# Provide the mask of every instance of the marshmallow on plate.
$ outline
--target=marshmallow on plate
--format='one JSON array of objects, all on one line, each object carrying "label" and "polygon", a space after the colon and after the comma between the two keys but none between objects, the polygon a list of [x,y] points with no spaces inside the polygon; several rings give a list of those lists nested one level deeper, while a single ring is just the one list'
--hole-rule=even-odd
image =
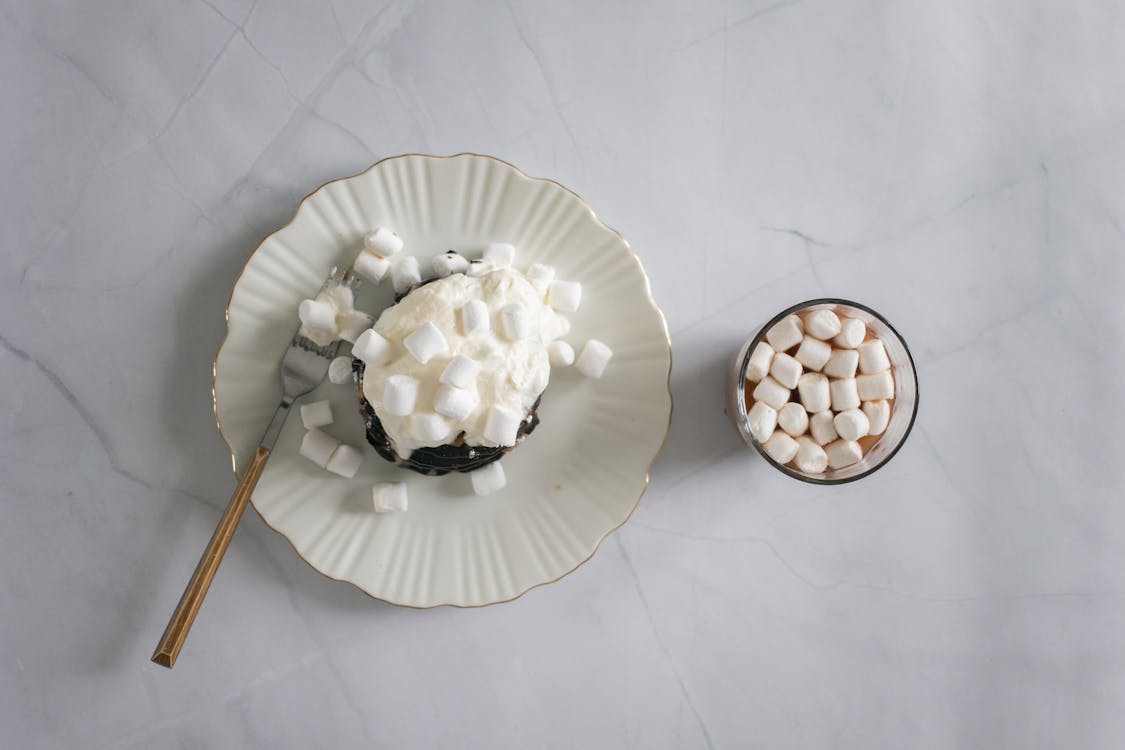
[{"label": "marshmallow on plate", "polygon": [[829,340],[841,332],[841,321],[834,311],[826,309],[820,309],[807,314],[805,321],[805,330],[807,334],[824,341]]},{"label": "marshmallow on plate", "polygon": [[870,425],[868,418],[864,412],[858,408],[844,411],[834,415],[834,427],[840,438],[849,441],[854,441],[868,434]]},{"label": "marshmallow on plate", "polygon": [[832,442],[838,438],[834,424],[834,414],[830,411],[826,410],[812,415],[810,419],[810,433],[815,441],[822,446]]},{"label": "marshmallow on plate", "polygon": [[783,431],[775,431],[773,434],[762,446],[767,455],[779,464],[785,464],[792,460],[796,455],[799,447],[796,441]]},{"label": "marshmallow on plate", "polygon": [[801,374],[797,387],[800,400],[806,410],[810,413],[818,413],[829,409],[831,402],[829,380],[825,375],[815,372]]},{"label": "marshmallow on plate", "polygon": [[760,341],[756,345],[748,361],[746,371],[746,379],[755,382],[761,381],[769,372],[775,352],[773,348],[766,341]]},{"label": "marshmallow on plate", "polygon": [[843,379],[854,378],[859,360],[859,353],[852,349],[837,349],[832,351],[830,356],[823,368],[822,372],[832,378]]},{"label": "marshmallow on plate", "polygon": [[875,374],[890,369],[890,362],[883,343],[879,338],[863,343],[858,346],[859,358],[859,371],[864,374]]},{"label": "marshmallow on plate", "polygon": [[459,422],[467,417],[476,405],[477,399],[472,391],[448,385],[442,385],[436,392],[434,400],[434,411]]},{"label": "marshmallow on plate", "polygon": [[578,310],[581,302],[582,292],[582,285],[578,282],[573,281],[553,280],[548,285],[547,303],[553,308],[565,312],[574,312]]},{"label": "marshmallow on plate", "polygon": [[809,423],[808,413],[801,404],[794,402],[789,402],[782,407],[778,414],[778,426],[788,434],[793,437],[797,437],[804,434],[807,431]]},{"label": "marshmallow on plate", "polygon": [[831,408],[835,411],[839,412],[860,407],[861,401],[859,397],[855,379],[842,379],[830,381]]},{"label": "marshmallow on plate", "polygon": [[353,345],[352,350],[353,357],[360,359],[368,365],[377,367],[386,364],[391,358],[391,345],[385,338],[373,329],[368,329],[359,336]]},{"label": "marshmallow on plate", "polygon": [[805,335],[794,357],[799,362],[807,369],[819,372],[829,360],[832,353],[832,346],[824,341]]},{"label": "marshmallow on plate", "polygon": [[835,346],[846,349],[854,349],[860,345],[866,336],[866,326],[863,321],[853,318],[848,318],[842,321],[840,333],[832,339]]},{"label": "marshmallow on plate", "polygon": [[797,468],[805,473],[816,474],[824,472],[828,465],[828,458],[824,449],[814,440],[806,436],[797,437],[798,449],[795,461]]},{"label": "marshmallow on plate", "polygon": [[447,342],[444,336],[434,323],[427,320],[404,339],[403,343],[408,352],[421,364],[426,364],[435,356],[445,351],[447,347]]},{"label": "marshmallow on plate", "polygon": [[754,400],[763,402],[776,410],[780,410],[789,400],[791,391],[780,384],[770,376],[766,376],[755,388],[752,393]]},{"label": "marshmallow on plate", "polygon": [[480,299],[468,300],[461,309],[461,322],[463,333],[467,336],[476,331],[486,332],[490,330],[490,317],[487,305]]},{"label": "marshmallow on plate", "polygon": [[389,229],[382,227],[378,227],[364,237],[364,245],[366,250],[378,256],[387,257],[393,256],[402,250],[404,243],[400,237]]},{"label": "marshmallow on plate", "polygon": [[749,428],[754,437],[760,444],[764,444],[772,435],[777,425],[778,417],[778,411],[762,401],[757,401],[749,411],[747,416]]},{"label": "marshmallow on plate", "polygon": [[374,319],[368,314],[358,311],[353,310],[344,314],[337,316],[339,327],[338,335],[340,339],[353,344],[362,333],[373,325]]},{"label": "marshmallow on plate", "polygon": [[331,383],[339,385],[347,383],[352,381],[352,358],[347,356],[341,356],[333,359],[328,368],[328,377]]},{"label": "marshmallow on plate", "polygon": [[856,376],[857,390],[861,400],[870,401],[889,399],[894,397],[894,383],[893,374],[888,370],[867,375],[863,374]]},{"label": "marshmallow on plate", "polygon": [[385,384],[383,398],[383,406],[387,413],[396,416],[408,416],[414,409],[419,386],[419,382],[416,378],[402,374],[393,374],[388,377]]},{"label": "marshmallow on plate", "polygon": [[409,256],[402,259],[392,267],[391,274],[394,291],[396,295],[404,293],[412,287],[421,282],[420,266],[418,260],[415,256]]},{"label": "marshmallow on plate", "polygon": [[433,413],[413,413],[410,418],[410,431],[424,442],[433,442],[442,441],[450,435],[450,427],[447,421],[440,415]]},{"label": "marshmallow on plate", "polygon": [[506,484],[506,475],[499,461],[495,461],[469,473],[473,490],[476,495],[486,495],[503,488]]},{"label": "marshmallow on plate", "polygon": [[469,261],[459,254],[451,250],[445,253],[433,257],[431,261],[431,265],[434,272],[437,277],[445,277],[457,273],[463,273],[468,269]]},{"label": "marshmallow on plate", "polygon": [[408,497],[406,484],[401,482],[394,483],[378,483],[373,486],[373,504],[375,513],[383,513],[397,511],[406,511],[408,507]]},{"label": "marshmallow on plate", "polygon": [[796,387],[802,372],[802,364],[793,357],[783,352],[778,352],[773,359],[769,373],[778,383],[790,390]]},{"label": "marshmallow on plate", "polygon": [[798,316],[791,314],[774,325],[766,333],[767,340],[772,348],[777,352],[783,352],[800,343],[803,338],[803,324]]},{"label": "marshmallow on plate", "polygon": [[886,429],[889,423],[891,412],[891,406],[889,402],[885,400],[880,400],[876,401],[868,401],[863,404],[862,408],[869,421],[869,434],[874,435],[882,434]]},{"label": "marshmallow on plate", "polygon": [[330,458],[339,445],[339,441],[318,429],[314,428],[307,431],[303,437],[298,453],[322,468],[326,467]]},{"label": "marshmallow on plate", "polygon": [[390,261],[383,257],[378,256],[371,252],[363,251],[357,257],[353,265],[353,271],[360,276],[372,282],[377,284],[385,277],[391,266]]},{"label": "marshmallow on plate", "polygon": [[480,363],[468,357],[458,354],[446,366],[439,378],[439,382],[458,388],[466,388],[474,382],[481,369]]},{"label": "marshmallow on plate", "polygon": [[840,439],[825,446],[829,467],[835,469],[842,468],[856,463],[862,459],[862,449],[857,442]]},{"label": "marshmallow on plate", "polygon": [[353,478],[356,474],[364,459],[363,452],[350,445],[341,443],[334,451],[324,467],[329,471],[346,478]]},{"label": "marshmallow on plate", "polygon": [[328,425],[333,423],[333,416],[330,402],[326,399],[300,406],[300,414],[303,425],[307,429]]},{"label": "marshmallow on plate", "polygon": [[510,304],[500,310],[501,325],[505,335],[510,341],[520,341],[530,336],[530,320],[526,309],[521,304]]},{"label": "marshmallow on plate", "polygon": [[613,354],[612,350],[604,343],[595,339],[590,339],[585,344],[575,363],[576,369],[585,376],[592,378],[601,378]]},{"label": "marshmallow on plate", "polygon": [[514,259],[515,254],[515,250],[514,246],[508,243],[489,243],[485,248],[482,255],[483,260],[488,264],[494,267],[506,267],[511,265]]},{"label": "marshmallow on plate", "polygon": [[557,367],[569,366],[573,364],[575,360],[575,353],[573,348],[569,343],[559,340],[554,340],[547,347],[550,364]]},{"label": "marshmallow on plate", "polygon": [[314,332],[336,334],[336,312],[334,307],[324,302],[312,299],[306,299],[299,304],[298,315],[301,322],[305,327]]},{"label": "marshmallow on plate", "polygon": [[489,413],[483,433],[486,440],[499,446],[510,446],[516,443],[518,431],[524,416],[499,406],[494,406]]}]

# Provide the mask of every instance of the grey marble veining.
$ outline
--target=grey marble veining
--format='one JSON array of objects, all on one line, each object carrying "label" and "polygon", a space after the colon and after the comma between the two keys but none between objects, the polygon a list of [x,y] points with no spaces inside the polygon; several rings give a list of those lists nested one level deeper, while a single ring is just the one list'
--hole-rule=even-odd
[{"label": "grey marble veining", "polygon": [[[204,0],[87,3],[8,0],[0,5],[0,95],[2,102],[0,365],[3,381],[0,661],[0,745],[16,748],[287,747],[717,747],[1121,747],[1125,742],[1125,520],[1120,425],[1125,424],[1125,87],[1125,12],[1109,0],[904,0],[667,3],[411,2]],[[317,185],[399,152],[490,152],[578,191],[640,252],[674,336],[672,431],[636,515],[580,570],[511,604],[478,610],[409,611],[381,604],[315,573],[251,513],[237,534],[177,668],[168,673],[147,658],[234,484],[210,411],[210,363],[224,330],[222,307],[245,256]],[[886,314],[910,342],[920,369],[922,405],[913,437],[888,467],[858,484],[826,489],[789,481],[741,448],[722,411],[725,361],[745,336],[781,307],[823,293],[861,300]]]}]

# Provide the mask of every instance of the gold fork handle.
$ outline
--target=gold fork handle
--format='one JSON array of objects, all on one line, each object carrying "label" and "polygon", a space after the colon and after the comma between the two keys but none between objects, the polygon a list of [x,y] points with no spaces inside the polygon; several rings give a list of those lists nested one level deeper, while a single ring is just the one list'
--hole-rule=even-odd
[{"label": "gold fork handle", "polygon": [[259,446],[246,472],[238,484],[166,628],[152,657],[152,661],[165,667],[172,668],[186,639],[187,635],[240,520],[250,496],[260,477],[270,454],[270,449]]}]

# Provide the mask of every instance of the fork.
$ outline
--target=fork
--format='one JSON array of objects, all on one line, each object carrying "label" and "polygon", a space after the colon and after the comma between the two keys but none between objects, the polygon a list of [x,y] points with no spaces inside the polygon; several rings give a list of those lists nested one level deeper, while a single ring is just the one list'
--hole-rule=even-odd
[{"label": "fork", "polygon": [[[282,359],[280,368],[283,396],[248,466],[223,513],[167,626],[152,657],[152,661],[168,668],[173,667],[189,631],[251,495],[261,475],[286,419],[295,400],[307,394],[323,381],[331,361],[336,355],[340,345],[339,339],[323,346],[302,335],[299,327]],[[321,290],[332,284],[345,284],[354,289],[359,283],[350,270],[340,276],[333,267]]]}]

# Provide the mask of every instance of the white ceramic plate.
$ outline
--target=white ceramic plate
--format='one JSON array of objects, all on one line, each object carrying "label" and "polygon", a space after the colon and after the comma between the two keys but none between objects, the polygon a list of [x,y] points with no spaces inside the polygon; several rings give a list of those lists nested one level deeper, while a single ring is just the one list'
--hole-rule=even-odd
[{"label": "white ceramic plate", "polygon": [[[592,337],[606,341],[616,353],[603,379],[590,381],[570,368],[553,371],[540,408],[541,425],[503,461],[509,485],[486,498],[473,496],[467,475],[427,477],[388,464],[367,446],[353,387],[323,383],[307,400],[330,398],[337,421],[326,429],[341,440],[364,447],[368,458],[352,481],[331,475],[297,455],[303,429],[297,414],[288,420],[251,501],[264,520],[289,540],[299,555],[324,575],[353,583],[377,599],[418,608],[441,605],[477,606],[509,600],[533,587],[556,580],[590,558],[603,538],[627,519],[647,486],[649,468],[666,436],[670,415],[670,339],[640,262],[622,237],[602,223],[580,197],[553,181],[531,178],[501,160],[472,153],[447,157],[408,155],[382,160],[363,173],[326,184],[303,200],[290,223],[265,239],[251,257],[234,285],[227,311],[229,332],[215,360],[215,415],[237,471],[246,465],[279,399],[278,363],[296,326],[297,303],[315,293],[333,265],[348,266],[358,252],[363,234],[379,224],[395,229],[427,272],[430,257],[449,248],[470,250],[490,241],[509,241],[518,248],[517,265],[544,262],[556,266],[559,277],[583,283],[583,302],[568,339],[577,346]],[[390,480],[408,483],[409,512],[377,515],[371,509],[371,484]],[[357,306],[376,313],[392,300],[389,281],[360,295]]]}]

